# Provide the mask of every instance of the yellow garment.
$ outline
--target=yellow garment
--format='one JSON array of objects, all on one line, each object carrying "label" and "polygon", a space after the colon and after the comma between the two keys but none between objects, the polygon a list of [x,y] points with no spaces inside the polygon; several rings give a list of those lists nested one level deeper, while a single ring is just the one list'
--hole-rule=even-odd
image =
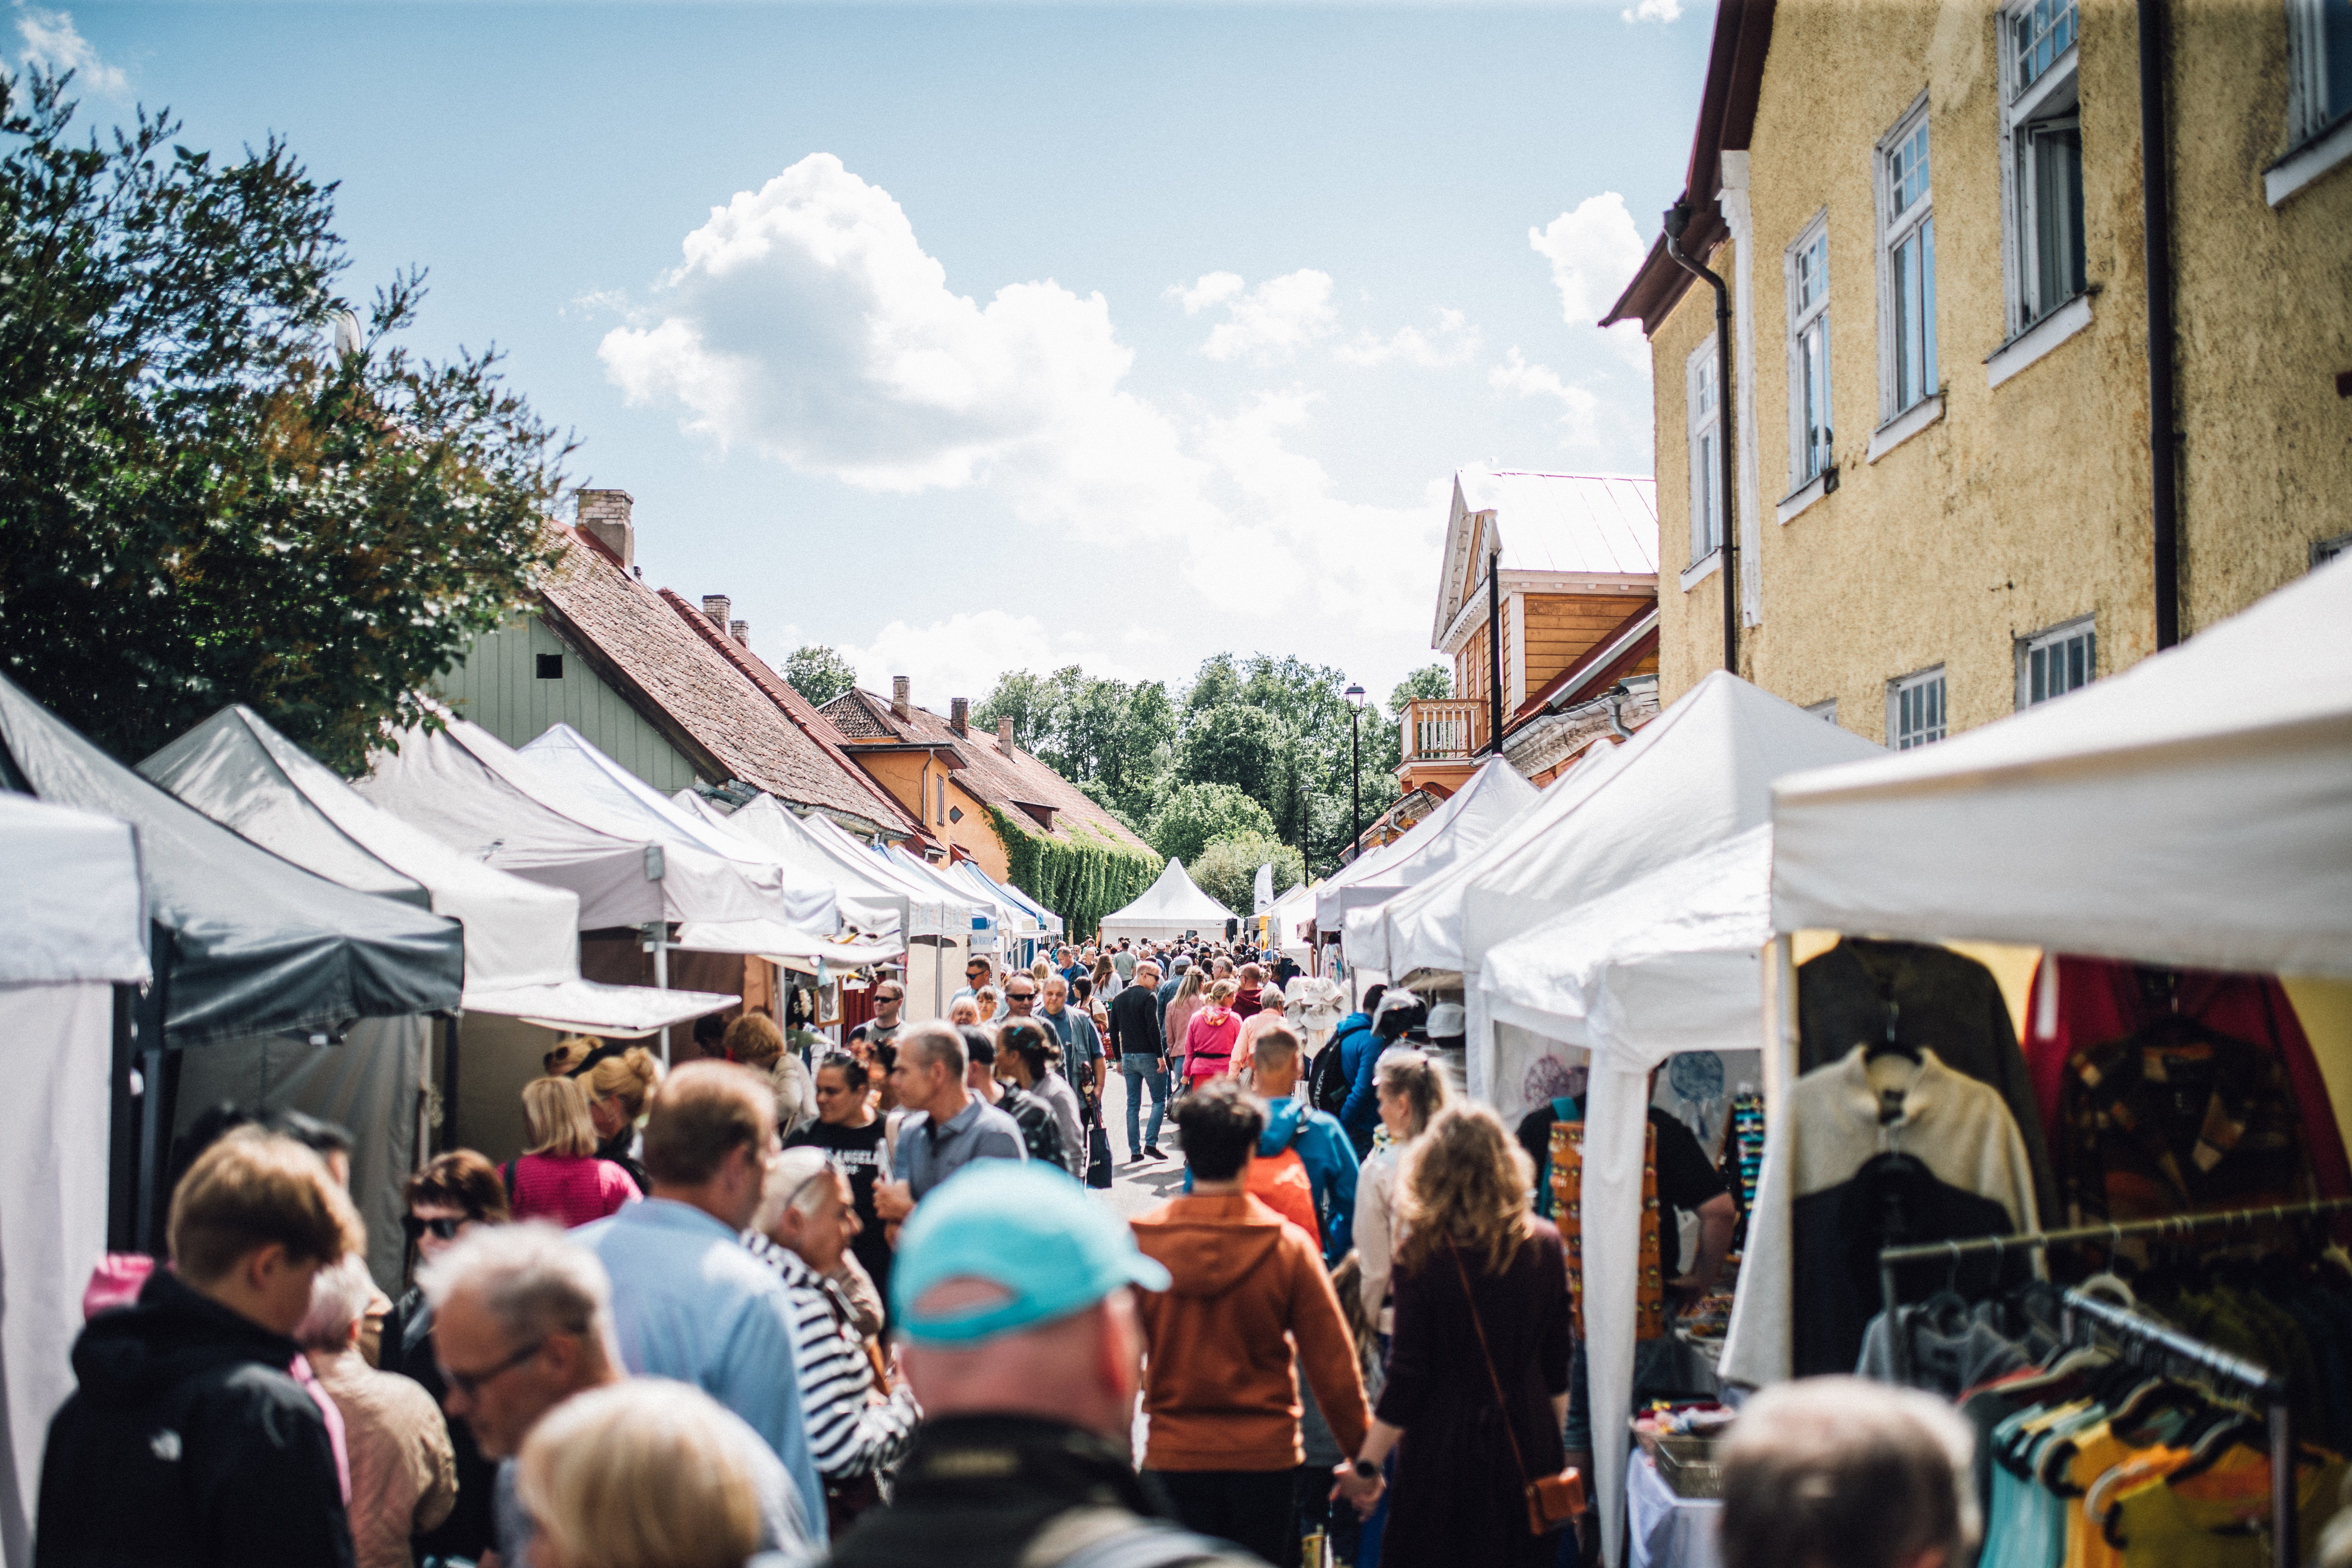
[{"label": "yellow garment", "polygon": [[[2266,1454],[2235,1446],[2199,1475],[2170,1481],[2153,1480],[2120,1496],[2115,1505],[2116,1534],[2123,1540],[2122,1568],[2266,1568],[2272,1558],[2268,1528],[2270,1514],[2270,1466]],[[2298,1561],[2313,1560],[2321,1530],[2337,1509],[2346,1464],[2331,1455],[2324,1464],[2297,1467]]]},{"label": "yellow garment", "polygon": [[[1555,1121],[1550,1132],[1549,1172],[1553,1201],[1552,1211],[1566,1253],[1573,1331],[1578,1338],[1583,1338],[1580,1193],[1581,1162],[1584,1123],[1581,1119]],[[1646,1122],[1636,1301],[1635,1339],[1642,1342],[1660,1338],[1665,1331],[1656,1168],[1656,1127]]]}]

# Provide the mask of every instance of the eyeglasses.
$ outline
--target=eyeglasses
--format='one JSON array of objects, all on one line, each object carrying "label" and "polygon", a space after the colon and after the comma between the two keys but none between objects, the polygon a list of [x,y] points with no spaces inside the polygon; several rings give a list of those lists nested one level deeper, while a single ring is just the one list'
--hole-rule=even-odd
[{"label": "eyeglasses", "polygon": [[1006,994],[1008,1001],[1026,1002],[1034,1000],[1037,994],[1034,991],[1028,992],[1010,992]]},{"label": "eyeglasses", "polygon": [[476,1397],[481,1387],[535,1356],[544,1345],[545,1339],[534,1341],[493,1367],[477,1373],[460,1373],[443,1365],[437,1367],[445,1382],[470,1398]]},{"label": "eyeglasses", "polygon": [[428,1234],[443,1240],[454,1240],[464,1226],[473,1222],[473,1216],[423,1218],[412,1214],[403,1215],[403,1228],[408,1240],[414,1243]]}]

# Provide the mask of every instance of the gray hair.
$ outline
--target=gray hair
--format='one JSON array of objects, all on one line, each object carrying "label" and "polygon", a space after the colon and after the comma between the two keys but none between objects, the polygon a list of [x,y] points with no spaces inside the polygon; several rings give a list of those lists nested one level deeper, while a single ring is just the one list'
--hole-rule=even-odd
[{"label": "gray hair", "polygon": [[969,1069],[969,1063],[962,1035],[955,1026],[934,1020],[919,1025],[898,1035],[897,1042],[902,1060],[911,1055],[917,1063],[926,1066],[946,1065],[954,1078],[961,1079]]},{"label": "gray hair", "polygon": [[460,1290],[473,1294],[511,1341],[520,1343],[562,1331],[610,1345],[611,1279],[599,1258],[551,1224],[521,1223],[479,1228],[458,1239],[446,1253],[419,1270],[416,1281],[437,1313]]},{"label": "gray hair", "polygon": [[340,1352],[350,1343],[352,1327],[360,1321],[375,1289],[363,1258],[354,1253],[321,1268],[314,1275],[309,1309],[294,1336],[304,1350]]},{"label": "gray hair", "polygon": [[784,1150],[772,1163],[763,1185],[761,1201],[752,1226],[762,1235],[772,1230],[787,1208],[804,1216],[814,1214],[827,1190],[819,1180],[832,1167],[830,1157],[820,1148],[803,1145]]},{"label": "gray hair", "polygon": [[1979,1503],[1971,1476],[1975,1446],[1973,1431],[1946,1403],[1925,1394],[1843,1376],[1803,1379],[1768,1389],[1745,1405],[1722,1449],[1722,1557],[1727,1568],[1760,1568],[1797,1562],[1826,1568],[1893,1568],[1938,1548],[1949,1561],[1966,1561],[1981,1535]]},{"label": "gray hair", "polygon": [[1283,990],[1278,984],[1269,981],[1262,984],[1259,994],[1261,1010],[1272,1011],[1283,1009],[1286,1005]]}]

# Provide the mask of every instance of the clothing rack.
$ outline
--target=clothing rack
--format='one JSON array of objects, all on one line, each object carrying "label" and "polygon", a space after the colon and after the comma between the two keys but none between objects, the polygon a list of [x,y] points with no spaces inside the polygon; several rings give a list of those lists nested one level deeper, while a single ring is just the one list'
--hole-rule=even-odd
[{"label": "clothing rack", "polygon": [[2275,1568],[2295,1568],[2300,1547],[2294,1459],[2293,1413],[2287,1379],[2267,1369],[2074,1288],[2063,1294],[2067,1338],[2072,1342],[2082,1321],[2086,1321],[2122,1342],[2128,1354],[2155,1353],[2156,1360],[2241,1386],[2263,1403],[2271,1466],[2273,1563]]},{"label": "clothing rack", "polygon": [[[2263,1404],[2272,1464],[2273,1559],[2276,1568],[2294,1568],[2299,1547],[2291,1407],[2287,1380],[2267,1369],[2078,1289],[2069,1288],[2063,1298],[2070,1342],[2085,1321],[2116,1337],[2133,1354],[2153,1354],[2246,1390]],[[1883,1304],[1892,1331],[1898,1297],[1895,1268],[1900,1264],[1947,1258],[1956,1265],[1966,1258],[1991,1254],[1998,1261],[2007,1250],[2041,1251],[2051,1247],[2143,1237],[2179,1236],[2216,1227],[2230,1228],[2352,1211],[2352,1197],[2175,1216],[2161,1219],[1889,1247],[1878,1253]],[[1899,1331],[1890,1336],[1898,1375],[1908,1376],[1908,1343]]]}]

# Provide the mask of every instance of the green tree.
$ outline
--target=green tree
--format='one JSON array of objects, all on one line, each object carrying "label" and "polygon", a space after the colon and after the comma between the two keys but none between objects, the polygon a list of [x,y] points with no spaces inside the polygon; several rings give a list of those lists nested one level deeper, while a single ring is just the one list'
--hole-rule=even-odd
[{"label": "green tree", "polygon": [[993,732],[1002,718],[1013,719],[1015,744],[1034,754],[1046,758],[1054,721],[1055,695],[1051,680],[1025,670],[1005,672],[973,714],[973,723]]},{"label": "green tree", "polygon": [[1279,720],[1263,709],[1234,700],[1199,713],[1184,732],[1176,770],[1183,784],[1229,784],[1271,812],[1282,788],[1289,748],[1288,738]]},{"label": "green tree", "polygon": [[1392,690],[1390,700],[1390,710],[1392,715],[1400,715],[1410,701],[1417,700],[1443,700],[1453,696],[1453,673],[1444,663],[1433,663],[1410,672]]},{"label": "green tree", "polygon": [[1223,837],[1207,846],[1186,868],[1196,885],[1243,918],[1254,913],[1254,885],[1257,868],[1271,862],[1275,868],[1274,889],[1277,898],[1303,880],[1304,862],[1299,850],[1270,836],[1251,833]]},{"label": "green tree", "polygon": [[1147,839],[1160,855],[1189,862],[1217,839],[1250,833],[1272,838],[1275,825],[1264,807],[1233,785],[1216,783],[1190,783],[1174,787],[1150,822]]},{"label": "green tree", "polygon": [[555,551],[544,521],[568,447],[501,379],[495,352],[425,362],[389,340],[417,319],[423,275],[399,275],[377,292],[355,353],[330,341],[360,326],[333,285],[349,265],[331,226],[333,186],[315,183],[279,140],[231,162],[175,143],[176,122],[144,111],[110,142],[72,140],[63,78],[0,76],[0,668],[119,757],[135,761],[229,701],[245,701],[333,766],[354,772],[386,730],[431,720],[423,691],[480,634],[519,611]]},{"label": "green tree", "polygon": [[824,645],[804,645],[787,657],[782,672],[788,685],[814,706],[821,707],[853,689],[856,683],[856,671],[847,659],[835,649]]}]

